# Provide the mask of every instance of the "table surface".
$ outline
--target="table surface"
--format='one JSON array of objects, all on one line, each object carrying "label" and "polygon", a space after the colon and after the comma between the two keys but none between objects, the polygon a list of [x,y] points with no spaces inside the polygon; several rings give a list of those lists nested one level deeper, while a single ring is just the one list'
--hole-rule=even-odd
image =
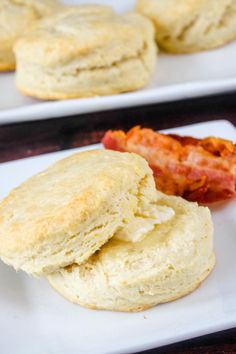
[{"label": "table surface", "polygon": [[[219,119],[226,119],[232,122],[236,127],[236,92],[225,95],[221,95],[155,105],[89,114],[77,116],[14,124],[0,126],[0,162],[3,162],[70,148],[77,147],[99,142],[107,129],[122,129],[126,130],[135,125],[140,125],[144,127],[149,127],[158,130],[200,122]],[[211,353],[217,354],[236,353],[236,328],[233,329],[201,337],[183,342],[144,352],[145,354],[182,353],[186,354]]]}]

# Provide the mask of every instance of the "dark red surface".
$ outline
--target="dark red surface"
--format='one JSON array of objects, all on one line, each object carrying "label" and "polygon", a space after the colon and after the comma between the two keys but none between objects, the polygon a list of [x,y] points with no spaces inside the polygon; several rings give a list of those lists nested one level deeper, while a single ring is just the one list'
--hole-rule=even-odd
[{"label": "dark red surface", "polygon": [[[9,125],[0,126],[0,162],[8,161],[30,156],[86,145],[99,142],[107,129],[121,129],[126,130],[137,124],[146,127],[150,127],[156,130],[199,122],[218,119],[226,119],[232,122],[236,127],[236,92],[230,94],[177,102],[120,110],[103,112],[79,116],[69,117]],[[145,352],[147,354],[160,354],[164,353],[171,354],[181,353],[185,354],[212,353],[216,354],[231,353],[236,353],[236,329],[229,330],[194,339]],[[212,132],[205,132],[210,135]]]}]

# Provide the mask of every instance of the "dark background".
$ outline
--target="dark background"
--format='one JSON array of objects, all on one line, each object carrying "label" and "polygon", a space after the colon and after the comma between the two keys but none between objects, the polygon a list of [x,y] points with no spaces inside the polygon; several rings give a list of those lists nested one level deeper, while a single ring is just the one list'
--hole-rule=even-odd
[{"label": "dark background", "polygon": [[59,118],[0,126],[0,162],[65,149],[96,143],[100,141],[106,130],[111,129],[128,129],[137,124],[146,127],[150,127],[157,130],[194,123],[218,119],[227,119],[236,125],[236,92],[229,94],[167,103],[119,110],[87,114],[78,116]]}]

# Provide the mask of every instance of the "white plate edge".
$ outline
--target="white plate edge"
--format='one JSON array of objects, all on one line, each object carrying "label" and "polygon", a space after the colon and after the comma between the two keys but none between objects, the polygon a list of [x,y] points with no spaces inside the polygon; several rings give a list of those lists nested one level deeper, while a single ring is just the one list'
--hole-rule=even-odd
[{"label": "white plate edge", "polygon": [[187,83],[177,84],[148,89],[145,91],[140,91],[110,96],[103,96],[91,98],[78,99],[58,101],[50,101],[37,103],[23,107],[1,110],[0,113],[0,124],[8,124],[12,123],[39,120],[58,118],[65,116],[79,115],[96,112],[117,109],[123,109],[137,106],[154,104],[157,103],[164,103],[170,101],[187,99],[199,97],[203,97],[219,93],[223,93],[233,91],[236,87],[236,78],[227,78],[218,80],[198,81]]}]

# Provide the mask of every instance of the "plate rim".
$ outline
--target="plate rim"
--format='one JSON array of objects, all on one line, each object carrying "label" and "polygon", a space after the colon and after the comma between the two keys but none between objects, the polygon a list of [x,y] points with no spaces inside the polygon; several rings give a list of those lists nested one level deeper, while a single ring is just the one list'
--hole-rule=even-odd
[{"label": "plate rim", "polygon": [[0,125],[39,120],[52,119],[85,114],[112,110],[116,110],[130,108],[174,101],[186,100],[187,99],[210,96],[222,93],[229,93],[236,89],[236,77],[225,78],[213,80],[185,82],[171,85],[162,86],[131,92],[105,96],[99,96],[88,98],[84,98],[53,101],[44,101],[35,103],[28,105],[13,108],[0,110]]},{"label": "plate rim", "polygon": [[[115,350],[109,351],[109,350],[100,352],[106,354],[125,354],[128,352],[130,353],[157,348],[179,342],[191,339],[213,333],[224,330],[230,329],[236,327],[236,317],[234,318],[227,318],[224,323],[212,323],[201,328],[197,330],[191,329],[184,333],[185,334],[181,333],[168,338],[160,339],[156,338],[152,340],[145,339],[142,344],[134,345],[134,344]],[[91,149],[96,148],[101,148],[102,144],[92,144],[81,147],[63,150],[58,151],[21,159],[17,160],[10,161],[0,164],[0,168],[6,168],[8,164],[17,164],[26,161],[30,164],[30,159],[39,159],[45,156],[51,155],[55,155],[60,154],[64,152],[69,152],[73,153],[73,150],[79,151],[87,148]],[[162,130],[163,132],[167,132],[170,130],[184,128],[194,126],[201,126],[206,124],[210,124],[214,125],[219,123],[222,124],[226,124],[229,128],[234,129],[236,135],[236,129],[234,125],[229,121],[225,119],[220,120],[216,120],[197,123],[182,126],[169,129]]]}]

